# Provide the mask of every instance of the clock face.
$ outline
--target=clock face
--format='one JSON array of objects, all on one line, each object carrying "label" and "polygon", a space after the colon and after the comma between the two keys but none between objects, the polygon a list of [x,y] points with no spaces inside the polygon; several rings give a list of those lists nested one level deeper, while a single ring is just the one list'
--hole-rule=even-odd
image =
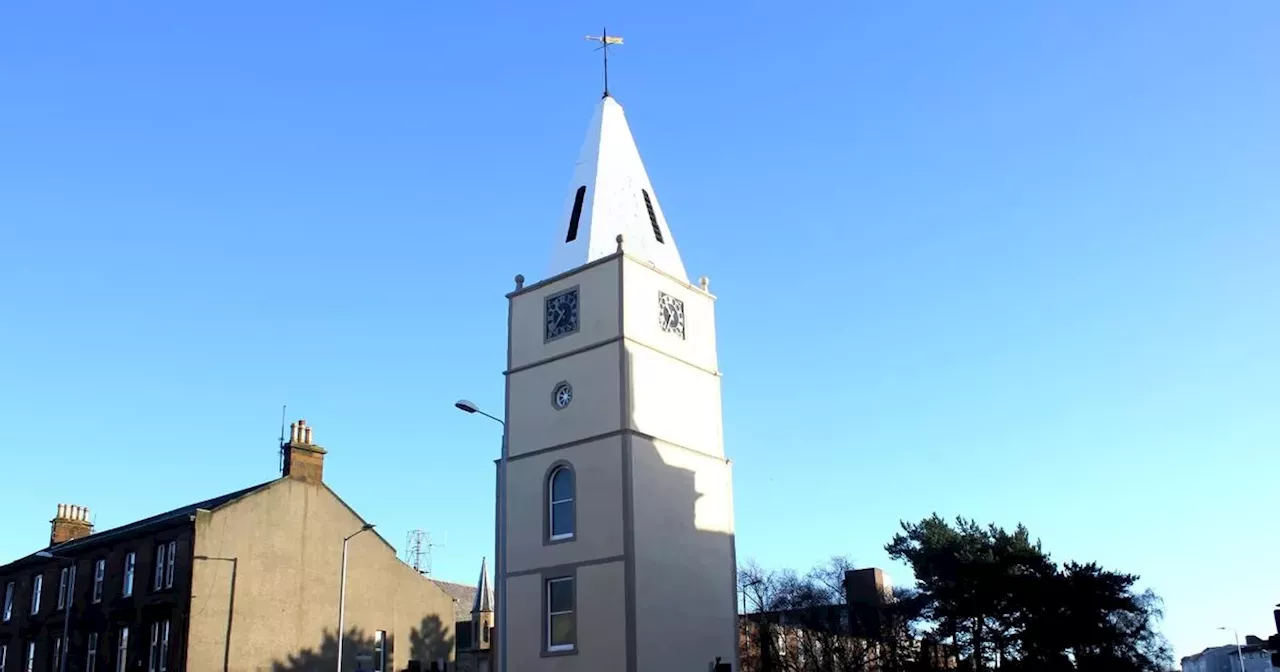
[{"label": "clock face", "polygon": [[561,382],[555,386],[552,396],[553,406],[558,409],[564,409],[571,403],[573,395],[572,387],[566,382]]},{"label": "clock face", "polygon": [[579,328],[579,300],[578,289],[576,287],[548,296],[545,301],[545,341],[550,341],[577,332]]},{"label": "clock face", "polygon": [[659,318],[660,326],[664,332],[676,334],[682,339],[686,337],[685,326],[685,317],[683,301],[665,293],[659,291]]}]

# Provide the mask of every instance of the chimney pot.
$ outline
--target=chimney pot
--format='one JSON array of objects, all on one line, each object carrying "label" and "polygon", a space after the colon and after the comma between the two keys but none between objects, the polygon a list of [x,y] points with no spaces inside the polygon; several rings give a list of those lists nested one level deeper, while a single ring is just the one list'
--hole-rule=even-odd
[{"label": "chimney pot", "polygon": [[312,445],[312,427],[306,427],[304,439],[303,443],[307,445]]},{"label": "chimney pot", "polygon": [[296,422],[290,424],[290,442],[298,442],[298,427]]}]

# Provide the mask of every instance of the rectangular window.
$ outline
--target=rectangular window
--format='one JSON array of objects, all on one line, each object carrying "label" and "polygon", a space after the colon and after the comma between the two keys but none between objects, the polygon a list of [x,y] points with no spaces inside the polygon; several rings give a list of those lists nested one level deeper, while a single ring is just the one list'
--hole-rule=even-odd
[{"label": "rectangular window", "polygon": [[170,622],[167,618],[166,620],[162,622],[161,636],[160,659],[159,672],[167,672],[168,668],[169,652],[169,644]]},{"label": "rectangular window", "polygon": [[132,597],[136,560],[136,553],[130,552],[125,556],[124,567],[124,575],[122,589],[122,597]]},{"label": "rectangular window", "polygon": [[116,662],[115,668],[116,672],[127,672],[127,662],[129,631],[129,627],[122,627],[119,632],[119,637]]},{"label": "rectangular window", "polygon": [[571,576],[547,580],[546,585],[546,613],[547,651],[568,651],[574,649],[576,642],[576,632],[574,614],[574,580]]},{"label": "rectangular window", "polygon": [[88,645],[85,668],[85,672],[96,672],[96,666],[98,650],[98,633],[90,633],[88,639]]},{"label": "rectangular window", "polygon": [[27,647],[27,654],[25,663],[24,672],[34,672],[36,651],[36,645],[34,641],[29,641]]},{"label": "rectangular window", "polygon": [[155,560],[153,572],[153,590],[157,591],[162,589],[166,556],[166,544],[161,544],[156,547]]},{"label": "rectangular window", "polygon": [[57,608],[59,610],[63,609],[66,604],[66,598],[68,587],[68,579],[69,567],[63,567],[60,573],[60,581]]},{"label": "rectangular window", "polygon": [[7,644],[0,644],[0,672],[5,672],[7,665]]},{"label": "rectangular window", "polygon": [[59,636],[52,639],[52,666],[54,670],[60,669],[60,665],[59,665],[61,653],[62,638]]},{"label": "rectangular window", "polygon": [[150,644],[148,652],[148,672],[158,672],[159,650],[160,622],[152,622],[150,630]]},{"label": "rectangular window", "polygon": [[[3,622],[9,622],[12,616],[12,612],[15,590],[15,583],[11,581],[6,584],[4,595],[3,610]],[[3,668],[0,668],[0,672],[3,672]]]},{"label": "rectangular window", "polygon": [[103,588],[105,576],[106,563],[106,559],[99,559],[95,561],[94,578],[94,582],[92,596],[92,603],[100,603],[103,596]]},{"label": "rectangular window", "polygon": [[[43,578],[42,574],[33,575],[32,584],[32,593],[30,614],[34,615],[38,613],[40,608],[40,601],[43,585]],[[29,644],[34,648],[34,643]]]},{"label": "rectangular window", "polygon": [[176,541],[171,541],[168,543],[167,560],[165,575],[165,587],[170,589],[173,585],[176,556]]},{"label": "rectangular window", "polygon": [[373,672],[386,672],[386,632],[379,630],[375,631],[374,646]]}]

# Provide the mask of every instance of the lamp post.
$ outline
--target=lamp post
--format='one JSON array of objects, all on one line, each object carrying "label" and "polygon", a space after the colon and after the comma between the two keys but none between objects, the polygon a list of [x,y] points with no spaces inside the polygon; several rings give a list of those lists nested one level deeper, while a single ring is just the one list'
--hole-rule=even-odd
[{"label": "lamp post", "polygon": [[[69,655],[69,622],[74,593],[76,566],[73,559],[67,568],[68,574],[68,579],[65,597],[63,604],[64,614],[64,624],[59,662],[59,672],[66,672],[66,661]],[[47,551],[36,552],[37,557],[52,559],[57,557],[54,553]]]},{"label": "lamp post", "polygon": [[1234,635],[1238,659],[1241,672],[1245,672],[1245,664],[1243,659],[1242,650],[1240,643],[1238,631],[1235,627],[1229,627],[1220,626],[1216,629],[1226,631],[1232,631]]},{"label": "lamp post", "polygon": [[360,529],[343,539],[341,568],[337,642],[337,657],[336,668],[337,672],[341,672],[342,668],[343,641],[345,634],[345,591],[347,572],[348,543],[351,539],[364,532],[372,530],[375,526],[366,522]]},{"label": "lamp post", "polygon": [[505,519],[506,515],[506,474],[508,454],[508,438],[507,425],[504,420],[482,411],[474,402],[463,399],[455,402],[455,407],[469,414],[478,414],[494,421],[502,426],[502,441],[500,457],[498,461],[495,527],[496,564],[495,571],[497,622],[498,672],[507,672],[507,609],[505,589],[507,560]]},{"label": "lamp post", "polygon": [[231,563],[231,571],[229,583],[228,613],[224,645],[224,672],[229,672],[229,656],[231,648],[233,619],[234,614],[235,592],[238,568],[238,557],[218,557],[203,555],[194,555],[193,560],[212,561],[225,561]]}]

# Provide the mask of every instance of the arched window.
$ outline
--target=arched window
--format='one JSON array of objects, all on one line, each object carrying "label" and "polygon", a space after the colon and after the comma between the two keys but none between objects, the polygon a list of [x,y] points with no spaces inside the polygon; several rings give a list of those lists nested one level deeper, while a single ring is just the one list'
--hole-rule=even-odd
[{"label": "arched window", "polygon": [[574,537],[576,520],[575,509],[575,491],[574,472],[569,465],[561,465],[554,468],[548,476],[547,498],[548,502],[548,539],[552,541],[568,540]]}]

